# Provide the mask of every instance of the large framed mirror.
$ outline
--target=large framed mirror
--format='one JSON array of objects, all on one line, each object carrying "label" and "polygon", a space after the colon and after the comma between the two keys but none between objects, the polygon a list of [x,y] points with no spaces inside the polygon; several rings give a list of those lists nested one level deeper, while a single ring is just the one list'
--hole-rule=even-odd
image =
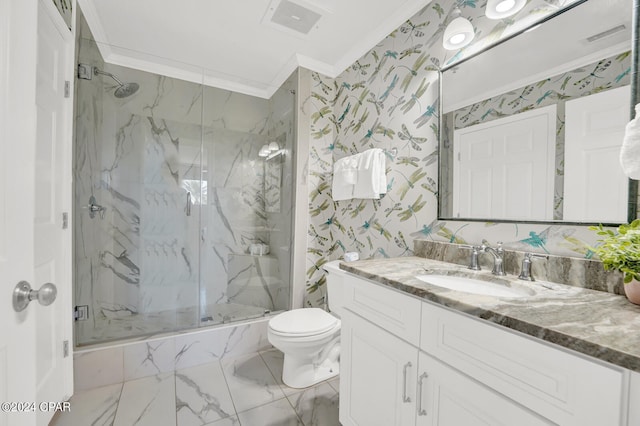
[{"label": "large framed mirror", "polygon": [[589,224],[618,224],[636,218],[637,185],[624,177],[618,158],[626,123],[630,120],[632,97],[631,78],[636,70],[632,63],[633,0],[584,0],[575,2],[535,22],[508,39],[444,67],[441,71],[439,206],[439,219],[497,222],[514,221]]}]

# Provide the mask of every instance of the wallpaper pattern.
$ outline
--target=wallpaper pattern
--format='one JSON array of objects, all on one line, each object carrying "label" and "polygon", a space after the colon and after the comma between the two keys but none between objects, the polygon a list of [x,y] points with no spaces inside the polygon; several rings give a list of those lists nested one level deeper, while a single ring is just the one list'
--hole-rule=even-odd
[{"label": "wallpaper pattern", "polygon": [[[466,16],[479,16],[484,2],[473,0],[455,1],[433,1],[378,44],[334,80],[312,72],[312,96],[303,103],[311,110],[309,172],[309,215],[305,306],[322,306],[325,301],[325,275],[321,268],[327,261],[340,258],[345,252],[358,251],[361,258],[406,256],[413,254],[413,239],[421,238],[465,244],[479,243],[486,238],[492,245],[501,240],[511,249],[589,258],[593,255],[588,246],[595,244],[595,234],[586,227],[560,225],[437,221],[438,137],[438,70],[452,55],[441,47],[440,39],[453,9],[458,5]],[[334,202],[330,194],[333,161],[373,147],[387,149],[387,167],[388,193],[379,200],[350,200]],[[486,34],[492,34],[510,24],[501,20],[494,30],[484,30]]]}]

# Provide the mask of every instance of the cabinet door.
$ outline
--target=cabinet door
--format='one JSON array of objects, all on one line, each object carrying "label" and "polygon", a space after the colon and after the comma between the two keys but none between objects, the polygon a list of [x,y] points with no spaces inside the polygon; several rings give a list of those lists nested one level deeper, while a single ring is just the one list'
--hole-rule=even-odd
[{"label": "cabinet door", "polygon": [[404,341],[381,329],[350,311],[345,310],[342,319],[340,368],[341,372],[340,393],[340,421],[343,426],[411,426],[415,424],[415,397],[418,349]]},{"label": "cabinet door", "polygon": [[530,426],[553,425],[554,423],[544,419],[533,413],[504,396],[482,385],[456,370],[438,361],[420,351],[417,397],[417,426],[514,426]]}]

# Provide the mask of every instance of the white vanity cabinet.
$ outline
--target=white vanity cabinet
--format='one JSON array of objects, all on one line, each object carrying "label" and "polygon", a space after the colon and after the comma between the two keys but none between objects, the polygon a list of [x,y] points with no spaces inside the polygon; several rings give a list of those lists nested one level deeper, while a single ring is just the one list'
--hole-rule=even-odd
[{"label": "white vanity cabinet", "polygon": [[596,362],[506,329],[429,303],[424,303],[422,313],[421,348],[432,356],[445,362],[450,366],[525,407],[545,419],[549,419],[549,424],[584,426],[589,425],[620,425],[622,421],[622,401],[625,382],[623,369]]},{"label": "white vanity cabinet", "polygon": [[342,319],[341,339],[340,380],[340,421],[343,426],[352,426],[397,425],[408,426],[415,425],[416,405],[416,374],[418,370],[418,349],[404,341],[346,310]]},{"label": "white vanity cabinet", "polygon": [[344,281],[344,311],[342,320],[340,402],[340,421],[343,426],[465,426],[486,425],[639,426],[626,413],[629,388],[629,371],[554,347],[544,342],[411,296],[349,274]]},{"label": "white vanity cabinet", "polygon": [[550,426],[555,424],[537,415],[502,395],[496,392],[421,351],[419,357],[419,371],[416,409],[418,426],[474,426],[499,425],[510,426],[514,425],[523,426]]},{"label": "white vanity cabinet", "polygon": [[340,421],[343,426],[367,426],[384,425],[415,426],[416,406],[416,380],[418,368],[418,351],[422,302],[417,299],[384,288],[352,276],[346,276],[343,282],[344,309],[342,316],[340,370]]}]

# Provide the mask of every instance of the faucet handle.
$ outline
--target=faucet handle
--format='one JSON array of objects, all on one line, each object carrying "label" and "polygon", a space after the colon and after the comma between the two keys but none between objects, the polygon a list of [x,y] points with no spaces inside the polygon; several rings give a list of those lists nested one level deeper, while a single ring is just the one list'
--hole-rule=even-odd
[{"label": "faucet handle", "polygon": [[468,248],[472,250],[470,258],[469,263],[468,269],[475,270],[481,270],[481,269],[478,262],[479,251],[483,249],[481,246],[473,245],[461,245],[461,247],[466,248]]},{"label": "faucet handle", "polygon": [[548,259],[549,257],[548,255],[538,254],[536,253],[526,252],[523,259],[521,269],[520,276],[519,274],[518,279],[530,281],[535,281],[531,273],[532,258],[541,258]]},{"label": "faucet handle", "polygon": [[526,254],[525,252],[525,257],[529,258],[530,259],[535,257],[536,258],[541,258],[548,259],[549,257],[548,255],[535,253],[527,252]]}]

